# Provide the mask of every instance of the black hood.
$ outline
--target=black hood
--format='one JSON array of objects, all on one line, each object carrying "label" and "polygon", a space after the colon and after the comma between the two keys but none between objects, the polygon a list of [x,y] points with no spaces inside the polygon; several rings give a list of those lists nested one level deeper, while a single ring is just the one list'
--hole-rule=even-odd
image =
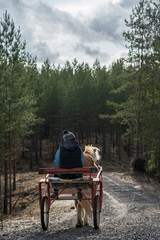
[{"label": "black hood", "polygon": [[67,140],[69,141],[64,141],[61,145],[61,147],[65,148],[67,150],[73,150],[79,146],[78,143],[78,142],[71,140]]}]

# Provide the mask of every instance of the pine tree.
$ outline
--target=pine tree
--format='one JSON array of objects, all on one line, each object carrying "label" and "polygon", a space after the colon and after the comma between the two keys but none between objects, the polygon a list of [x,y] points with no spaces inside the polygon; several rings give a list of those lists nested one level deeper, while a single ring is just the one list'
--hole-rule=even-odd
[{"label": "pine tree", "polygon": [[[1,105],[3,106],[0,110],[1,122],[3,125],[3,133],[4,137],[0,139],[2,145],[4,146],[2,150],[2,154],[4,162],[5,181],[4,194],[4,213],[7,214],[8,212],[8,191],[9,193],[9,200],[10,214],[12,211],[12,193],[11,178],[13,154],[14,150],[16,144],[20,144],[22,136],[26,136],[30,131],[30,127],[34,125],[36,119],[35,110],[36,99],[34,97],[27,73],[26,65],[28,65],[29,58],[25,50],[25,41],[23,44],[21,41],[21,36],[20,29],[16,30],[13,20],[10,19],[10,15],[6,11],[2,18],[0,22],[0,66],[1,70],[0,77],[0,88],[2,92],[0,101],[4,104]],[[9,171],[9,187],[8,184],[8,169]]]},{"label": "pine tree", "polygon": [[145,87],[146,83],[145,72],[145,62],[148,55],[149,57],[151,44],[152,34],[150,30],[151,24],[150,18],[148,14],[148,9],[151,9],[150,1],[146,0],[140,0],[138,5],[132,10],[132,14],[130,17],[130,21],[125,20],[126,26],[130,29],[123,33],[125,40],[129,43],[128,48],[129,48],[128,61],[132,66],[132,68],[135,74],[133,76],[133,85],[134,91],[132,97],[133,104],[135,107],[134,111],[136,122],[135,130],[136,132],[136,153],[135,157],[136,161],[141,161],[142,155],[141,142],[142,144],[141,135],[141,121],[143,113],[142,109],[143,107],[143,98],[145,94]]},{"label": "pine tree", "polygon": [[147,79],[146,88],[145,94],[143,102],[144,102],[143,107],[144,114],[143,115],[143,122],[144,122],[142,130],[143,136],[145,140],[145,144],[148,150],[146,152],[147,158],[149,159],[148,164],[149,169],[154,171],[158,174],[160,174],[160,140],[159,135],[160,137],[159,120],[160,122],[159,116],[160,112],[159,111],[159,102],[160,100],[159,95],[160,85],[159,81],[160,67],[160,53],[159,49],[160,45],[160,28],[159,30],[160,22],[160,2],[151,1],[151,5],[148,8],[146,14],[150,21],[150,29],[149,29],[151,37],[150,42],[150,48],[149,53],[145,60],[145,74]]}]

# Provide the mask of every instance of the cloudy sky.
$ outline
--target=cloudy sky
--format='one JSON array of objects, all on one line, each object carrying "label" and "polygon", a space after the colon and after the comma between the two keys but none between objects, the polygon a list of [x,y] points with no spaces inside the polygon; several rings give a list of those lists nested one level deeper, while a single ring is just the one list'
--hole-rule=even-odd
[{"label": "cloudy sky", "polygon": [[6,0],[0,0],[0,18],[4,13],[7,10],[14,22],[17,29],[20,25],[23,40],[26,40],[26,50],[33,56],[37,56],[37,60],[39,67],[47,58],[56,65],[60,64],[61,66],[65,64],[68,59],[71,63],[75,57],[79,63],[86,62],[92,65],[97,58],[102,64],[108,66],[118,58],[127,56],[127,50],[121,33],[125,30],[124,18],[128,19],[133,7],[138,3],[138,0]]}]

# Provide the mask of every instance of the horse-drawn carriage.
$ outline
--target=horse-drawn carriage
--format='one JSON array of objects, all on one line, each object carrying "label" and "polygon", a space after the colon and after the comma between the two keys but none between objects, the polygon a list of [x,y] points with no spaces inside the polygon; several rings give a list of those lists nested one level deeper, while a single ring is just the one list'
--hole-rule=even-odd
[{"label": "horse-drawn carriage", "polygon": [[[102,184],[102,167],[98,166],[94,167],[90,167],[67,169],[39,169],[39,173],[45,175],[45,177],[39,181],[39,199],[41,215],[41,223],[43,230],[47,230],[49,221],[49,213],[52,205],[55,201],[66,200],[75,200],[77,208],[77,227],[82,216],[83,215],[82,211],[85,210],[85,204],[88,209],[88,205],[91,209],[93,214],[93,218],[94,228],[98,229],[100,225],[100,215],[102,208],[103,189]],[[80,174],[81,177],[73,179],[62,179],[58,177],[54,177],[59,174]],[[58,195],[52,198],[51,195],[51,187],[57,189],[58,189]],[[87,214],[86,218],[87,219]]]}]

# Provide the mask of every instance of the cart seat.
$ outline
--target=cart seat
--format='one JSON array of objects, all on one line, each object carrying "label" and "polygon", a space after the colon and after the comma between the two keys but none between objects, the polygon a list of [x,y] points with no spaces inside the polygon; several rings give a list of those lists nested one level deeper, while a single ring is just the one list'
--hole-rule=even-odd
[{"label": "cart seat", "polygon": [[75,181],[83,181],[84,180],[83,177],[72,179],[64,179],[57,177],[50,177],[47,179],[51,182],[57,181],[61,181],[65,182],[63,181],[68,182],[68,180]]},{"label": "cart seat", "polygon": [[62,179],[58,177],[48,177],[48,182],[52,184],[52,188],[64,188],[64,186],[67,186],[66,189],[71,188],[73,188],[74,184],[78,187],[82,187],[83,189],[87,189],[91,187],[90,182],[90,177],[88,176],[83,176],[83,177],[72,179]]},{"label": "cart seat", "polygon": [[90,176],[81,176],[83,177],[72,179],[64,179],[57,177],[49,177],[47,178],[49,182],[74,182],[78,181],[85,182],[85,181],[89,182],[90,180]]}]

